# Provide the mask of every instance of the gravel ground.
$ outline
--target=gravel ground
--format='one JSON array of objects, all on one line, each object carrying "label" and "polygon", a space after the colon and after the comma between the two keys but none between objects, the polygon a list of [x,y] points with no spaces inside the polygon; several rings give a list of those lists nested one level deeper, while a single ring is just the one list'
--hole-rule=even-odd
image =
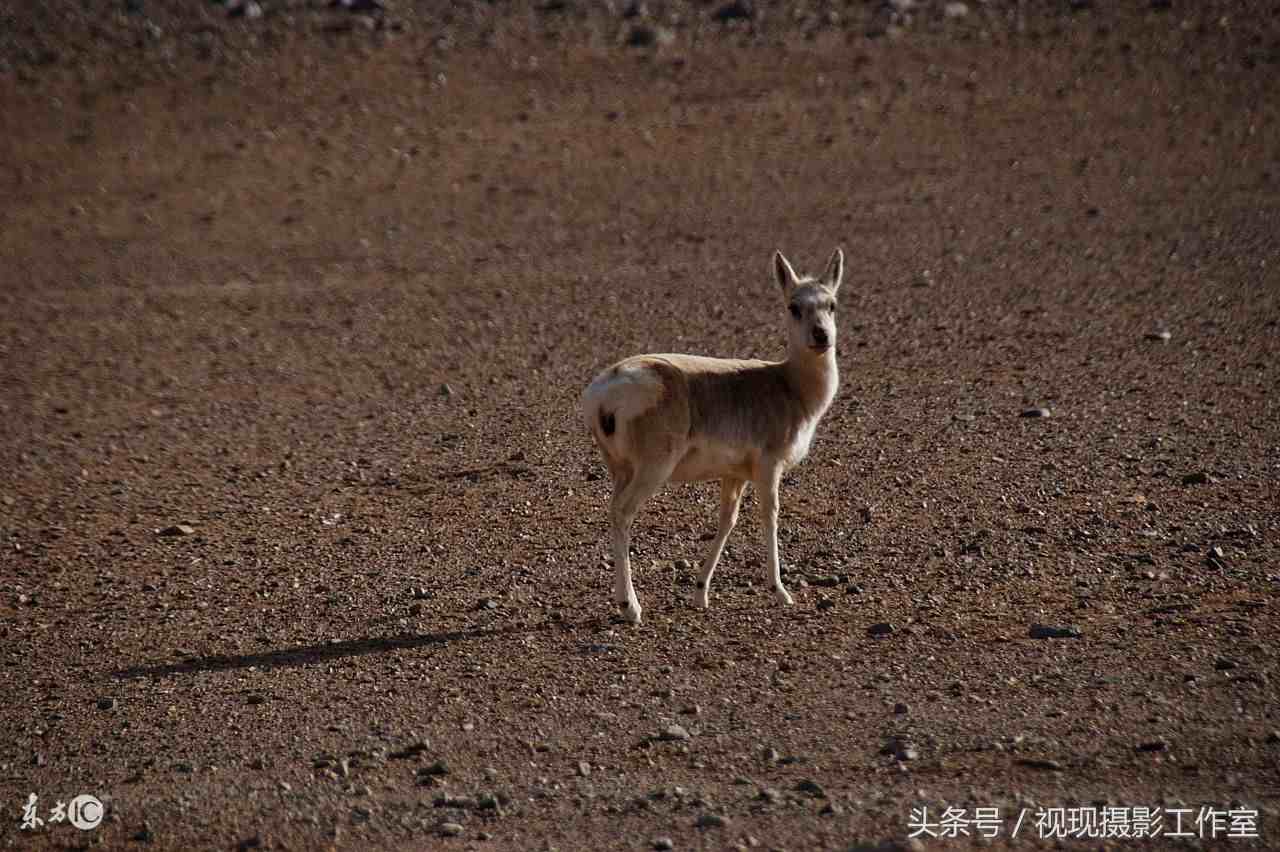
[{"label": "gravel ground", "polygon": [[[0,688],[0,846],[7,848],[841,849],[969,846],[1166,848],[1180,819],[1186,848],[1280,848],[1280,98],[1280,17],[1275,3],[914,2],[328,3],[58,2],[0,9]],[[778,609],[762,586],[761,530],[750,491],[705,613],[691,607],[696,566],[716,521],[715,485],[670,486],[641,512],[634,547],[643,626],[616,620],[606,548],[608,479],[574,408],[582,387],[603,364],[645,350],[779,358],[786,338],[768,263],[775,248],[814,273],[837,244],[847,257],[839,321],[842,386],[805,462],[783,481],[781,548],[795,607]],[[1139,808],[1160,809],[1162,837],[1053,840],[1051,820],[1099,815],[1138,833]],[[89,831],[49,821],[54,805],[96,795],[106,818]],[[45,825],[21,828],[29,795]]]}]

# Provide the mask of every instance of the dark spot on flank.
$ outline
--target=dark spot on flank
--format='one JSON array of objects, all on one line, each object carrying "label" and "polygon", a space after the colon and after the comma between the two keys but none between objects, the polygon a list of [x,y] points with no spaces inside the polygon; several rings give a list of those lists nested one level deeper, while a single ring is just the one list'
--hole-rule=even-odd
[{"label": "dark spot on flank", "polygon": [[601,429],[606,436],[612,436],[616,429],[616,424],[615,415],[612,413],[601,412],[600,419]]},{"label": "dark spot on flank", "polygon": [[699,589],[705,589],[708,584],[704,581],[700,579],[696,582],[696,587]]}]

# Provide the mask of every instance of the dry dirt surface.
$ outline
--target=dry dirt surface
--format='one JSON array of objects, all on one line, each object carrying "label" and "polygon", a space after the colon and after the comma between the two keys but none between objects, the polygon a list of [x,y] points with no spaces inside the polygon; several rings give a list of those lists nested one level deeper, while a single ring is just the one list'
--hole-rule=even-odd
[{"label": "dry dirt surface", "polygon": [[[0,8],[0,848],[144,849],[820,849],[997,846],[1280,848],[1280,96],[1280,5],[1273,2],[671,2],[251,3],[62,1]],[[775,247],[814,273],[838,244],[849,258],[839,314],[841,388],[806,461],[783,482],[781,551],[794,607],[777,608],[762,587],[761,527],[750,495],[705,612],[692,609],[693,579],[717,515],[715,485],[670,486],[640,514],[634,548],[643,625],[620,624],[611,599],[606,513],[610,481],[575,411],[579,391],[602,365],[644,350],[779,358],[784,314],[768,269]],[[104,803],[96,829],[55,821],[57,804],[85,794]]]}]

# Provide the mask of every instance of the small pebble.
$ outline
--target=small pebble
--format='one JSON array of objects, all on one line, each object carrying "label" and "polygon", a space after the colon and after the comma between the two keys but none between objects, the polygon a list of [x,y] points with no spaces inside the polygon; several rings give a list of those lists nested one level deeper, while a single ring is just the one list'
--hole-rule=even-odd
[{"label": "small pebble", "polygon": [[885,622],[871,624],[867,629],[867,634],[873,637],[891,634],[894,630],[892,624]]},{"label": "small pebble", "polygon": [[823,788],[816,782],[810,779],[803,779],[795,784],[795,789],[799,792],[805,793],[816,798],[826,798],[826,794]]},{"label": "small pebble", "polygon": [[435,799],[434,804],[437,807],[447,807],[461,809],[473,809],[477,808],[479,804],[478,800],[471,796],[463,795],[453,795],[446,793]]},{"label": "small pebble", "polygon": [[670,837],[660,836],[652,839],[651,844],[652,849],[657,850],[674,850],[674,842]]},{"label": "small pebble", "polygon": [[1034,624],[1029,627],[1028,636],[1033,639],[1078,638],[1083,634],[1074,626],[1057,626]]},{"label": "small pebble", "polygon": [[430,747],[429,742],[422,740],[418,740],[402,749],[390,752],[386,755],[390,759],[405,759],[415,757],[427,751]]},{"label": "small pebble", "polygon": [[640,24],[631,28],[625,40],[626,45],[632,47],[647,47],[657,45],[668,45],[674,42],[675,38],[674,31],[661,27],[656,27],[645,24]]},{"label": "small pebble", "polygon": [[918,759],[919,755],[918,751],[912,743],[897,736],[893,736],[888,739],[881,750],[881,754],[890,755],[901,761],[910,761]]},{"label": "small pebble", "polygon": [[749,19],[754,16],[754,4],[749,0],[732,0],[718,8],[712,15],[715,20],[723,22],[732,20]]},{"label": "small pebble", "polygon": [[455,837],[461,835],[464,831],[464,827],[458,823],[448,822],[444,822],[439,828],[441,835],[448,837]]},{"label": "small pebble", "polygon": [[1024,418],[1050,418],[1051,412],[1048,408],[1042,407],[1031,407],[1023,410],[1020,416]]}]

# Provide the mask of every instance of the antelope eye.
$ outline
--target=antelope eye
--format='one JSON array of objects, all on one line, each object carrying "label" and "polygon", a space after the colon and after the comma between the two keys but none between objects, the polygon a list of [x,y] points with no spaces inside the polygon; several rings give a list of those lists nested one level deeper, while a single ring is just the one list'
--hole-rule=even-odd
[{"label": "antelope eye", "polygon": [[798,320],[801,318],[801,311],[799,307],[794,304],[789,305],[789,310],[792,317]]}]

